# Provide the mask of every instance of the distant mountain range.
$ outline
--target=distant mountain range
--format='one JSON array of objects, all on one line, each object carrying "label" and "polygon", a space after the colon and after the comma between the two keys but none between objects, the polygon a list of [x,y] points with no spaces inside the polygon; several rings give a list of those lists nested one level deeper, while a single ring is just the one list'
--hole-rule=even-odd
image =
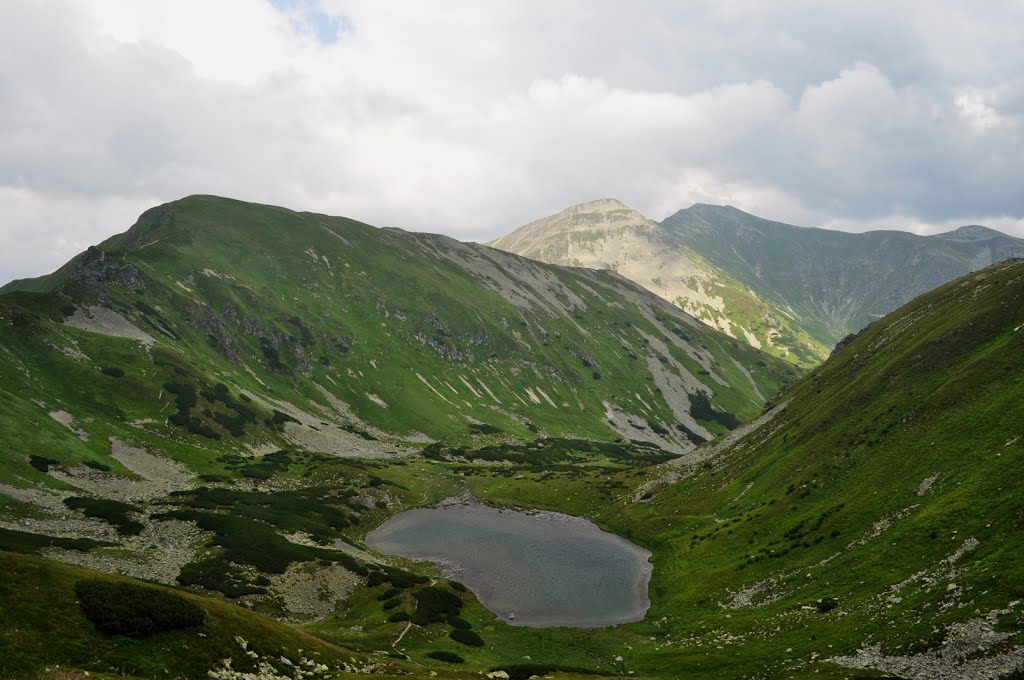
[{"label": "distant mountain range", "polygon": [[494,247],[550,263],[614,270],[722,331],[804,368],[820,363],[840,339],[921,294],[959,276],[1011,257],[1024,257],[1024,241],[981,226],[966,226],[945,234],[924,237],[901,231],[874,231],[857,234],[796,226],[766,220],[731,207],[696,204],[657,223],[615,200],[605,199],[576,206],[532,223],[490,243]]}]

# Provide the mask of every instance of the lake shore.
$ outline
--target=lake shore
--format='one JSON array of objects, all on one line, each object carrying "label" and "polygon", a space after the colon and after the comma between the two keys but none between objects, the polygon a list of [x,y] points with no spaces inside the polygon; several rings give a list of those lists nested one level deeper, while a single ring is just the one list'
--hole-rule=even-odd
[{"label": "lake shore", "polygon": [[604,627],[642,620],[650,605],[648,590],[652,569],[649,551],[580,517],[550,511],[495,508],[466,493],[445,499],[431,508],[417,508],[398,514],[366,535],[366,544],[377,551],[436,564],[444,577],[462,582],[472,590],[487,608],[511,625],[538,627]]}]

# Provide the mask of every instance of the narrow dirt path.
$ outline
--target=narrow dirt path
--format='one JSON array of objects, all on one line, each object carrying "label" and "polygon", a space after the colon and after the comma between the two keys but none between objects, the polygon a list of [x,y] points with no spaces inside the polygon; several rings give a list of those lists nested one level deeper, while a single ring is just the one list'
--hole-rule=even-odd
[{"label": "narrow dirt path", "polygon": [[397,644],[399,644],[411,627],[413,625],[411,621],[407,623],[405,628],[395,641],[393,642],[392,647],[397,649]]},{"label": "narrow dirt path", "polygon": [[[412,627],[413,623],[410,621],[398,637],[392,644],[392,647],[397,649],[397,646]],[[436,584],[436,578],[431,578],[430,585],[432,586]]]}]

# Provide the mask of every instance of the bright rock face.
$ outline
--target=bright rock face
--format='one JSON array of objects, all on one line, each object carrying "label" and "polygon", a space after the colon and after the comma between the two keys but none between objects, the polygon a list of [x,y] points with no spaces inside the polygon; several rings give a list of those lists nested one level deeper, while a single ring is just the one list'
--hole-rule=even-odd
[{"label": "bright rock face", "polygon": [[711,326],[731,336],[799,366],[809,367],[821,362],[828,354],[827,346],[801,331],[790,314],[768,302],[684,243],[679,237],[636,211],[613,199],[604,199],[574,206],[552,216],[536,221],[492,242],[494,247],[545,262],[570,266],[611,270],[639,284]]}]

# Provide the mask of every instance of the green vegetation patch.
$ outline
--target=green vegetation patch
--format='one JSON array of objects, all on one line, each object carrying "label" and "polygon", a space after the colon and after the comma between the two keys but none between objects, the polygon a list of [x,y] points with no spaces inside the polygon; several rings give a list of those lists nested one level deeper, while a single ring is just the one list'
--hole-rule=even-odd
[{"label": "green vegetation patch", "polygon": [[443,622],[449,617],[456,617],[461,613],[462,601],[456,594],[449,590],[435,586],[424,586],[417,591],[415,597],[418,606],[411,620],[417,625],[424,626],[438,622]]},{"label": "green vegetation patch", "polygon": [[34,468],[44,473],[48,472],[50,467],[60,466],[61,465],[60,461],[50,458],[33,454],[29,455],[29,464]]},{"label": "green vegetation patch", "polygon": [[0,550],[22,553],[33,553],[42,548],[53,547],[82,551],[87,551],[97,547],[109,546],[111,543],[82,538],[73,538],[55,537],[8,529],[0,528]]},{"label": "green vegetation patch", "polygon": [[143,511],[140,507],[114,500],[85,497],[69,497],[64,500],[64,504],[70,509],[82,511],[86,516],[101,519],[114,526],[120,535],[133,536],[141,533],[143,529],[143,524],[131,518],[128,513]]},{"label": "green vegetation patch", "polygon": [[284,573],[291,563],[319,559],[332,561],[357,574],[366,575],[368,570],[351,556],[338,551],[295,544],[282,537],[272,526],[244,517],[193,510],[176,510],[152,516],[156,519],[176,519],[195,522],[201,529],[214,532],[213,545],[225,548],[225,559],[232,562],[250,565],[265,573]]},{"label": "green vegetation patch", "polygon": [[[343,536],[341,530],[360,521],[356,513],[367,509],[355,500],[357,493],[349,488],[326,488],[318,487],[272,492],[244,491],[232,489],[203,487],[198,489],[171,493],[176,503],[187,509],[224,511],[234,517],[256,520],[285,531],[307,533],[323,545]],[[264,467],[247,467],[242,469],[242,476],[264,478],[251,471],[258,468],[270,475],[281,469],[281,460],[269,460]]]},{"label": "green vegetation patch", "polygon": [[212,591],[217,591],[232,599],[248,595],[263,594],[267,592],[266,586],[270,585],[270,580],[263,576],[252,578],[237,566],[220,557],[211,558],[189,563],[183,566],[177,578],[178,583],[185,586],[199,586]]},{"label": "green vegetation patch", "polygon": [[469,426],[471,433],[480,434],[499,434],[503,432],[502,428],[486,423],[470,423]]},{"label": "green vegetation patch", "polygon": [[101,632],[112,635],[123,635],[135,637],[147,636],[163,632],[199,626],[203,623],[205,616],[203,609],[181,596],[161,589],[129,583],[95,579],[86,579],[75,583],[75,591],[84,614]]},{"label": "green vegetation patch", "polygon": [[388,600],[395,597],[401,593],[401,590],[397,588],[391,587],[386,590],[382,593],[377,596],[378,601],[383,601]]},{"label": "green vegetation patch", "polygon": [[449,615],[446,620],[448,624],[454,628],[459,629],[468,629],[472,628],[472,624],[468,621],[458,616]]},{"label": "green vegetation patch", "polygon": [[198,404],[197,394],[194,386],[188,383],[172,382],[167,382],[162,386],[166,391],[176,395],[175,403],[178,408],[178,412],[182,414],[187,414],[190,409]]},{"label": "green vegetation patch", "polygon": [[686,436],[687,439],[693,444],[697,446],[707,441],[707,439],[699,434],[691,430],[686,425],[679,423],[674,426],[675,428]]},{"label": "green vegetation patch", "polygon": [[428,578],[424,576],[415,574],[401,569],[384,565],[375,565],[370,572],[367,585],[370,587],[375,587],[387,582],[398,589],[403,589],[429,582]]},{"label": "green vegetation patch", "polygon": [[676,456],[648,442],[634,441],[626,443],[593,441],[562,438],[546,438],[531,442],[521,443],[511,443],[474,448],[470,447],[447,446],[437,443],[431,444],[423,449],[423,455],[427,458],[440,461],[461,460],[481,460],[489,462],[507,462],[535,466],[549,466],[561,463],[576,463],[597,460],[607,460],[619,465],[641,467],[660,464]]},{"label": "green vegetation patch", "polygon": [[[202,409],[202,415],[226,430],[234,437],[240,437],[246,434],[246,425],[259,422],[262,416],[246,397],[241,397],[236,399],[225,384],[221,383],[210,385],[200,381],[194,382],[175,381],[164,382],[163,387],[167,392],[175,395],[177,412],[169,417],[169,421],[176,426],[184,427],[190,432],[210,439],[219,440],[222,436],[209,422],[191,413],[192,409],[199,405],[200,396],[207,402],[208,408]],[[277,424],[267,419],[268,426],[278,430]],[[172,366],[179,373],[184,372],[176,366]]]},{"label": "green vegetation patch", "polygon": [[449,663],[458,664],[464,663],[465,660],[462,657],[455,653],[447,651],[440,650],[438,651],[427,652],[427,656],[433,659]]},{"label": "green vegetation patch", "polygon": [[691,415],[696,419],[708,422],[715,422],[730,430],[736,428],[741,422],[734,414],[727,411],[720,411],[715,409],[707,395],[702,392],[689,394],[690,407]]},{"label": "green vegetation patch", "polygon": [[449,633],[449,637],[454,640],[468,646],[480,647],[484,646],[484,641],[478,634],[471,630],[455,628]]}]

